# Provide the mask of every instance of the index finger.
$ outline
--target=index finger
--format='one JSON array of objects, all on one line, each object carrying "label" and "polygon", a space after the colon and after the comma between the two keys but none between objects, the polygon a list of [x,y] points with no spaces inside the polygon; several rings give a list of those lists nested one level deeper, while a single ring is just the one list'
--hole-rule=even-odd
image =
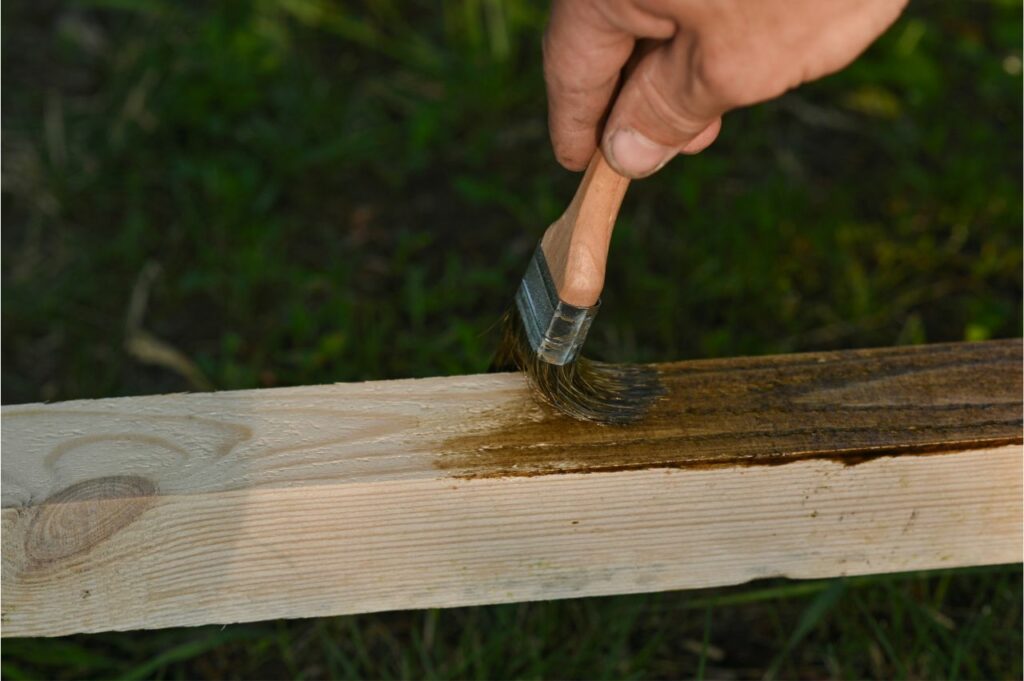
[{"label": "index finger", "polygon": [[549,131],[556,159],[569,170],[584,170],[596,148],[600,132],[599,125],[607,110],[617,85],[620,72],[633,50],[635,39],[633,35],[616,25],[604,12],[600,0],[555,0],[543,42],[544,69],[548,98]]}]

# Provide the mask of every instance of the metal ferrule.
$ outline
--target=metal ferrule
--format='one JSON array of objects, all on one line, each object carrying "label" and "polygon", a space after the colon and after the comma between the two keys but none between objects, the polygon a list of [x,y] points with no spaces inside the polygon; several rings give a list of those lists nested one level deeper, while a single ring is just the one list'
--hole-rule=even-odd
[{"label": "metal ferrule", "polygon": [[585,339],[601,301],[591,307],[577,307],[560,300],[542,249],[539,244],[525,273],[515,299],[531,347],[542,360],[554,365],[562,366],[575,360]]}]

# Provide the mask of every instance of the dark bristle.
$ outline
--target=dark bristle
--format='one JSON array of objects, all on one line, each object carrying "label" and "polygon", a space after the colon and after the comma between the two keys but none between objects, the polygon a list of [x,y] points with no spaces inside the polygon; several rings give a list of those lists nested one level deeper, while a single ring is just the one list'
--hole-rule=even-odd
[{"label": "dark bristle", "polygon": [[500,323],[502,338],[492,366],[494,370],[519,370],[524,373],[540,398],[559,411],[574,418],[609,424],[625,424],[641,419],[655,400],[665,393],[656,370],[638,365],[605,363],[580,357],[575,361],[563,366],[557,366],[541,360],[531,347],[517,309],[513,307],[504,314]]}]

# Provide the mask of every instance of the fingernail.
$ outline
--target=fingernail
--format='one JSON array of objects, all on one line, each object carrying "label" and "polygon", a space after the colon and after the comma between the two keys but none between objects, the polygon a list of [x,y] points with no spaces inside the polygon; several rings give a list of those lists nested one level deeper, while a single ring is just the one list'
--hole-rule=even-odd
[{"label": "fingernail", "polygon": [[620,128],[614,132],[610,138],[608,148],[610,155],[609,162],[621,172],[632,177],[643,177],[656,171],[668,162],[678,151],[674,148],[665,146],[652,141],[635,130],[624,128]]}]

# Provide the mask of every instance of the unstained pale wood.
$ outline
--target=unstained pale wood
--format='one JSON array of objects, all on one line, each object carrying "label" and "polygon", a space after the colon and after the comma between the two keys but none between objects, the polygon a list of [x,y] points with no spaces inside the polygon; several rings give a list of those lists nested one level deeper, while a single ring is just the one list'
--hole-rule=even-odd
[{"label": "unstained pale wood", "polygon": [[4,636],[47,635],[704,587],[773,576],[801,578],[1019,561],[1021,557],[1021,342],[999,342],[677,363],[660,366],[668,393],[646,422],[623,428],[572,422],[533,404],[519,375],[505,374],[207,394],[156,396],[3,408],[2,615]]}]

